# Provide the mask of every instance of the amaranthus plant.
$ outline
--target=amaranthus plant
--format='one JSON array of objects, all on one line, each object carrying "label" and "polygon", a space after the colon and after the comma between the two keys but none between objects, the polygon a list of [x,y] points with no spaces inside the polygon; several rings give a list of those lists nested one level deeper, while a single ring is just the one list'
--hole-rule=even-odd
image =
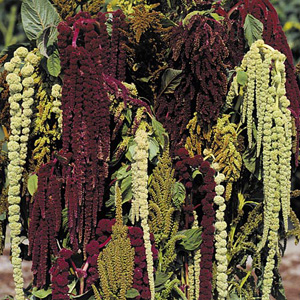
[{"label": "amaranthus plant", "polygon": [[[23,0],[21,8],[22,27],[30,43],[10,46],[0,61],[0,117],[1,123],[0,190],[0,249],[2,253],[7,223],[10,230],[11,257],[16,299],[80,299],[193,300],[264,299],[286,299],[279,269],[284,250],[283,241],[292,236],[300,241],[300,221],[290,205],[300,193],[292,184],[299,161],[300,95],[291,54],[275,9],[268,0],[214,1],[165,1],[123,0],[110,1],[50,0]],[[22,259],[32,260],[32,282],[25,286],[22,274]]]}]

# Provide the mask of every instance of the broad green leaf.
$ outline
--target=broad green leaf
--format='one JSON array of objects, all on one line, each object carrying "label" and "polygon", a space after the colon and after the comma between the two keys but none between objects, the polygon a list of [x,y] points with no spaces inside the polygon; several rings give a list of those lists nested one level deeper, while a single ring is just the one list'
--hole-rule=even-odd
[{"label": "broad green leaf", "polygon": [[126,111],[125,117],[129,124],[132,122],[132,113],[131,109],[128,108]]},{"label": "broad green leaf", "polygon": [[43,289],[38,290],[35,286],[32,291],[32,294],[36,297],[37,297],[41,299],[45,298],[51,294],[52,292],[52,290],[50,289],[45,290]]},{"label": "broad green leaf", "polygon": [[131,170],[128,170],[129,165],[123,165],[112,175],[112,179],[118,178],[116,179],[119,180],[119,181],[123,179],[131,174]]},{"label": "broad green leaf", "polygon": [[35,174],[31,174],[33,175],[29,176],[27,183],[27,188],[31,196],[33,196],[36,191],[37,191],[38,185],[38,176]]},{"label": "broad green leaf", "polygon": [[37,39],[40,34],[50,25],[58,25],[61,20],[59,15],[52,4],[47,0],[22,0],[21,13],[22,22],[25,33],[29,40],[33,40]]},{"label": "broad green leaf", "polygon": [[55,76],[53,77],[58,77],[59,73],[60,75],[61,69],[59,53],[57,49],[55,49],[52,54],[51,54],[47,60],[47,69],[50,75]]},{"label": "broad green leaf", "polygon": [[140,295],[139,291],[133,288],[132,288],[127,291],[125,297],[126,295],[126,298],[132,299]]},{"label": "broad green leaf", "polygon": [[174,205],[175,205],[177,209],[181,209],[180,208],[186,197],[186,190],[184,186],[181,182],[176,182],[172,185],[171,189],[172,197],[172,201]]},{"label": "broad green leaf", "polygon": [[45,30],[41,32],[37,38],[36,44],[41,54],[47,58],[49,58],[47,51],[47,49],[48,47],[53,45],[56,42],[58,34],[56,27],[57,26],[48,26]]},{"label": "broad green leaf", "polygon": [[182,78],[181,73],[182,75],[182,70],[178,70],[170,68],[167,68],[164,72],[162,76],[161,83],[161,90],[159,94],[158,98],[163,94],[169,94],[174,93],[175,90],[180,83]]},{"label": "broad green leaf", "polygon": [[148,137],[149,145],[149,159],[152,163],[155,158],[156,158],[159,153],[159,145],[157,141],[151,137]]},{"label": "broad green leaf", "polygon": [[257,40],[262,39],[263,29],[263,25],[260,21],[250,14],[247,14],[244,25],[244,31],[245,37],[250,48],[251,44]]},{"label": "broad green leaf", "polygon": [[248,76],[247,73],[241,70],[240,69],[237,73],[237,81],[239,85],[244,86],[245,86],[248,80]]},{"label": "broad green leaf", "polygon": [[115,184],[113,184],[110,188],[110,193],[109,198],[106,202],[105,200],[105,207],[109,208],[115,205]]},{"label": "broad green leaf", "polygon": [[163,289],[164,287],[164,285],[170,277],[171,276],[167,274],[160,271],[157,271],[155,274],[155,291],[157,292]]},{"label": "broad green leaf", "polygon": [[121,188],[120,186],[122,194],[130,188],[131,188],[132,177],[131,174],[130,175],[123,179],[121,183]]},{"label": "broad green leaf", "polygon": [[156,137],[156,139],[161,147],[162,148],[164,148],[165,143],[165,139],[167,136],[167,134],[162,124],[159,122],[153,117],[152,116],[151,123],[152,121],[152,126],[154,134]]},{"label": "broad green leaf", "polygon": [[5,89],[2,87],[0,87],[0,93]]},{"label": "broad green leaf", "polygon": [[123,195],[122,193],[122,204],[123,204],[131,200],[132,198],[132,190],[130,185],[130,189],[129,187],[124,193]]},{"label": "broad green leaf", "polygon": [[133,156],[134,158],[136,144],[133,138],[129,143],[128,146],[128,150],[125,155],[125,156],[131,163],[133,160]]},{"label": "broad green leaf", "polygon": [[201,235],[202,231],[201,228],[191,228],[193,229],[184,230],[177,233],[177,235],[184,235],[185,237],[180,241],[180,245],[182,245],[186,251],[193,251],[198,249],[199,248],[202,241]]},{"label": "broad green leaf", "polygon": [[257,159],[256,154],[256,142],[251,149],[247,148],[245,152],[244,152],[242,156],[243,162],[246,168],[259,180],[263,179],[262,178],[261,162],[261,158],[259,156]]}]

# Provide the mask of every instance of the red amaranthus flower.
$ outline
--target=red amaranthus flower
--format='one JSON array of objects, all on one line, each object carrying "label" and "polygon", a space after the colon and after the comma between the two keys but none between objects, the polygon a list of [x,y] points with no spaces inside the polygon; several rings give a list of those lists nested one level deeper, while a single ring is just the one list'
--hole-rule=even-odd
[{"label": "red amaranthus flower", "polygon": [[[187,149],[182,148],[176,151],[176,153],[181,159],[175,163],[175,169],[178,177],[185,186],[188,192],[193,197],[187,197],[184,209],[185,219],[185,228],[189,228],[189,227],[193,221],[193,210],[197,209],[197,213],[201,214],[202,238],[202,242],[200,248],[201,253],[200,272],[200,293],[199,300],[210,300],[212,296],[212,287],[211,283],[213,275],[212,274],[212,263],[214,251],[214,229],[215,212],[213,206],[213,201],[215,194],[214,190],[216,185],[214,179],[215,171],[210,166],[209,162],[203,160],[202,156],[197,155],[192,158],[189,157]],[[200,174],[193,178],[192,173],[198,170]]]},{"label": "red amaranthus flower", "polygon": [[38,173],[38,189],[34,197],[34,201],[30,208],[29,239],[29,251],[32,255],[32,269],[34,276],[34,281],[37,287],[43,287],[46,283],[47,271],[51,253],[57,256],[58,250],[56,239],[60,230],[62,205],[61,200],[61,188],[62,186],[59,174],[56,174],[56,159],[46,164],[41,166]]},{"label": "red amaranthus flower", "polygon": [[182,70],[182,77],[179,85],[173,94],[163,94],[156,102],[156,114],[160,122],[162,122],[170,135],[171,140],[178,147],[183,145],[185,137],[182,135],[186,127],[194,112],[197,111],[201,117],[204,123],[208,124],[216,120],[225,98],[227,90],[226,67],[225,62],[228,56],[228,51],[226,46],[227,36],[226,29],[222,24],[211,18],[199,15],[194,15],[189,19],[185,25],[181,23],[173,29],[170,35],[170,47],[172,52],[171,63],[173,69]]},{"label": "red amaranthus flower", "polygon": [[51,277],[52,297],[53,300],[69,300],[70,298],[68,294],[69,289],[68,285],[69,281],[68,279],[69,273],[69,265],[68,260],[71,256],[72,255],[72,251],[67,249],[62,248],[58,254],[58,258],[54,263],[50,270]]}]

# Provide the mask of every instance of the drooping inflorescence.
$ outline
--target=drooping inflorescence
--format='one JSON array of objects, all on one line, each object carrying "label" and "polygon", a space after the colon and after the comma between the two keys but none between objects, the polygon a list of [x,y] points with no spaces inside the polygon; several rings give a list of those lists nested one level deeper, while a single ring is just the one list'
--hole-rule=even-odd
[{"label": "drooping inflorescence", "polygon": [[9,86],[10,93],[9,102],[10,102],[11,128],[11,133],[8,144],[8,156],[9,160],[8,171],[9,188],[8,190],[9,218],[8,218],[11,230],[12,256],[13,272],[16,289],[16,299],[24,299],[23,290],[23,281],[20,255],[21,251],[19,247],[21,241],[20,236],[22,226],[20,220],[21,184],[22,173],[26,162],[32,112],[31,107],[33,103],[34,87],[34,81],[31,76],[34,72],[34,68],[39,63],[39,59],[35,54],[30,52],[24,47],[20,47],[14,52],[14,56],[10,62],[5,63],[5,68],[8,73],[6,80]]},{"label": "drooping inflorescence", "polygon": [[[251,45],[249,52],[245,56],[241,65],[241,69],[247,74],[247,78],[246,89],[242,104],[242,122],[247,118],[247,127],[249,148],[252,142],[253,126],[256,118],[257,122],[256,152],[259,157],[262,147],[264,196],[264,226],[262,239],[258,250],[261,250],[267,242],[270,249],[267,261],[268,271],[265,275],[263,299],[268,299],[271,290],[272,280],[270,273],[274,265],[274,257],[278,244],[278,240],[277,233],[279,229],[279,223],[276,223],[279,218],[279,212],[282,212],[285,230],[287,231],[290,202],[291,176],[292,122],[291,113],[289,109],[290,102],[287,98],[285,89],[286,77],[284,61],[286,57],[278,51],[267,45],[261,39]],[[233,97],[229,97],[227,100],[230,102]],[[253,86],[256,92],[254,95]]]}]

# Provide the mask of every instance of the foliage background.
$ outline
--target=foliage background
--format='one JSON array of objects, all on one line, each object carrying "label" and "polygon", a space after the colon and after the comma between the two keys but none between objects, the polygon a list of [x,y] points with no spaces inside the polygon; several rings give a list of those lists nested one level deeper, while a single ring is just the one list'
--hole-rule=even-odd
[{"label": "foliage background", "polygon": [[[12,44],[28,42],[22,27],[20,13],[21,0],[0,0],[0,51],[3,51],[7,47]],[[295,64],[300,61],[300,0],[271,0],[278,13],[282,25],[293,53]]]}]

